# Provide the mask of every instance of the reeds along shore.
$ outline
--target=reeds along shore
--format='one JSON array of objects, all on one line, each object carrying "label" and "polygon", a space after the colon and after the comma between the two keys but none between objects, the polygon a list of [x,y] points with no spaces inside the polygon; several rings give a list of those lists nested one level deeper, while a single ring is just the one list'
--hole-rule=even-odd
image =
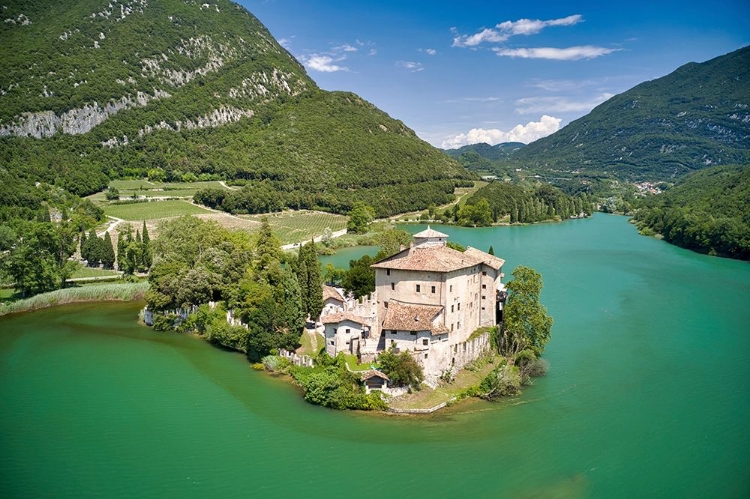
[{"label": "reeds along shore", "polygon": [[142,299],[149,286],[149,282],[140,282],[136,283],[125,283],[94,285],[72,288],[67,288],[37,295],[7,304],[0,305],[0,316],[8,314],[35,310],[52,306],[78,302],[97,301],[129,301]]}]

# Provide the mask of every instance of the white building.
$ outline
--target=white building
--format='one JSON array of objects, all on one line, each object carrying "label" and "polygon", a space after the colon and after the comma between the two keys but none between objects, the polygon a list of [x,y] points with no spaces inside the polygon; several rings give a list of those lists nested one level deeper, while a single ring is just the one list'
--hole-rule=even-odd
[{"label": "white building", "polygon": [[345,311],[354,305],[361,311],[357,316],[337,314],[321,317],[325,327],[327,353],[334,355],[341,351],[356,354],[364,361],[372,361],[378,353],[393,346],[399,351],[410,351],[423,367],[427,381],[435,379],[449,369],[460,368],[475,359],[489,348],[487,335],[471,335],[480,327],[496,325],[500,321],[505,294],[502,282],[504,260],[469,246],[464,253],[446,246],[448,236],[429,228],[414,236],[414,245],[374,264],[376,290],[368,299],[344,306]]}]

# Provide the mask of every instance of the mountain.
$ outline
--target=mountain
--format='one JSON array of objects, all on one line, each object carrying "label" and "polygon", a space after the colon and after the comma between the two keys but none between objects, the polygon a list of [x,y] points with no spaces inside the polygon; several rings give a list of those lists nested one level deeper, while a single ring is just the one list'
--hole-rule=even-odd
[{"label": "mountain", "polygon": [[696,251],[750,261],[750,166],[732,166],[710,167],[683,177],[676,185],[662,194],[648,198],[644,206],[636,214],[634,220],[640,231],[646,235],[661,234],[666,241]]},{"label": "mountain", "polygon": [[507,168],[504,163],[525,145],[519,142],[509,142],[495,145],[495,146],[485,143],[467,145],[456,149],[448,149],[443,151],[448,155],[456,159],[465,168],[470,171],[480,173],[494,173],[503,174]]},{"label": "mountain", "polygon": [[194,177],[239,180],[252,187],[283,193],[285,205],[346,211],[356,197],[368,200],[381,216],[448,201],[455,185],[470,177],[459,164],[417,137],[412,130],[353,93],[321,91],[298,63],[251,13],[228,0],[92,0],[36,1],[10,0],[3,2],[0,41],[4,53],[0,61],[0,181],[7,183],[49,182],[81,196],[103,189],[110,178],[159,175],[171,180]]},{"label": "mountain", "polygon": [[556,133],[533,142],[516,153],[513,159],[532,169],[591,174],[607,174],[623,179],[667,179],[712,165],[750,162],[750,46],[702,63],[686,64],[667,76],[643,83],[602,103],[585,116],[572,122]]}]

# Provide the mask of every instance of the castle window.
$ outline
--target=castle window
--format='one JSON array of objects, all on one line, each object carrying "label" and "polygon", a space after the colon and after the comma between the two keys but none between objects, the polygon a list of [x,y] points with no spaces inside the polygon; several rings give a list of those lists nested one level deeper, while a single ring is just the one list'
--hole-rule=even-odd
[{"label": "castle window", "polygon": [[417,334],[417,332],[410,332],[411,337],[412,336],[416,336]]},{"label": "castle window", "polygon": [[449,292],[452,292],[453,288],[453,287],[451,284],[449,287]]},{"label": "castle window", "polygon": [[429,344],[429,340],[427,339],[423,339],[423,345],[427,346]]},{"label": "castle window", "polygon": [[391,290],[395,290],[395,283],[391,283]]},{"label": "castle window", "polygon": [[350,334],[351,332],[350,328],[347,328],[345,331],[346,334]]},{"label": "castle window", "polygon": [[457,305],[457,310],[459,310],[460,312],[461,308],[461,304],[460,301]]},{"label": "castle window", "polygon": [[435,286],[431,286],[431,292],[434,294],[436,292],[436,288]]},{"label": "castle window", "polygon": [[482,289],[486,289],[487,288],[486,284],[482,284]]},{"label": "castle window", "polygon": [[416,292],[420,292],[421,288],[421,287],[418,283],[416,286]]},{"label": "castle window", "polygon": [[426,359],[428,358],[428,354],[426,352],[424,355],[425,360]]},{"label": "castle window", "polygon": [[334,345],[334,340],[330,340],[330,345]]},{"label": "castle window", "polygon": [[386,273],[389,277],[391,274],[391,269],[387,269],[386,272]]},{"label": "castle window", "polygon": [[454,305],[451,305],[451,313],[455,312],[454,311]]},{"label": "castle window", "polygon": [[485,272],[484,270],[482,273],[483,276],[486,276],[487,274],[486,270]]},{"label": "castle window", "polygon": [[486,299],[486,296],[484,295],[482,295],[481,299],[482,297],[482,300]]},{"label": "castle window", "polygon": [[457,324],[457,328],[460,329],[461,325],[460,324],[460,320]]},{"label": "castle window", "polygon": [[451,323],[451,331],[454,331],[454,325],[455,324]]}]

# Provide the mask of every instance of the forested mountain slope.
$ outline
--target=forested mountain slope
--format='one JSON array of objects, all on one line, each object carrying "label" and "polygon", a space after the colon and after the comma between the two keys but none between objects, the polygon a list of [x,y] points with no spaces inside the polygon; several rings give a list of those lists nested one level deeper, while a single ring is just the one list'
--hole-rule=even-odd
[{"label": "forested mountain slope", "polygon": [[712,165],[750,162],[750,46],[702,63],[688,63],[665,77],[645,82],[604,102],[585,116],[572,122],[556,133],[536,141],[516,152],[512,158],[528,167],[562,172],[603,173],[622,179],[667,179]]},{"label": "forested mountain slope", "polygon": [[487,174],[487,173],[502,174],[508,170],[507,161],[510,158],[518,151],[526,145],[519,142],[508,142],[499,144],[493,146],[486,143],[481,143],[468,145],[455,149],[448,149],[443,152],[454,158],[469,171]]},{"label": "forested mountain slope", "polygon": [[641,232],[650,235],[656,233],[663,235],[664,239],[674,244],[696,251],[746,260],[750,260],[750,166],[719,166],[705,169],[685,177],[675,186],[662,194],[649,198],[644,207],[639,210],[634,219]]},{"label": "forested mountain slope", "polygon": [[[13,184],[53,183],[81,196],[102,189],[110,178],[154,174],[174,181],[190,175],[246,180],[255,190],[286,192],[282,203],[301,206],[321,206],[344,212],[352,202],[352,193],[361,190],[381,214],[446,202],[457,180],[468,176],[457,163],[417,137],[412,130],[354,94],[320,90],[297,61],[278,44],[262,24],[244,8],[226,0],[204,2],[188,0],[55,0],[30,1],[6,0],[1,8],[0,34],[0,180]],[[392,199],[396,185],[409,186],[410,199]]]}]

